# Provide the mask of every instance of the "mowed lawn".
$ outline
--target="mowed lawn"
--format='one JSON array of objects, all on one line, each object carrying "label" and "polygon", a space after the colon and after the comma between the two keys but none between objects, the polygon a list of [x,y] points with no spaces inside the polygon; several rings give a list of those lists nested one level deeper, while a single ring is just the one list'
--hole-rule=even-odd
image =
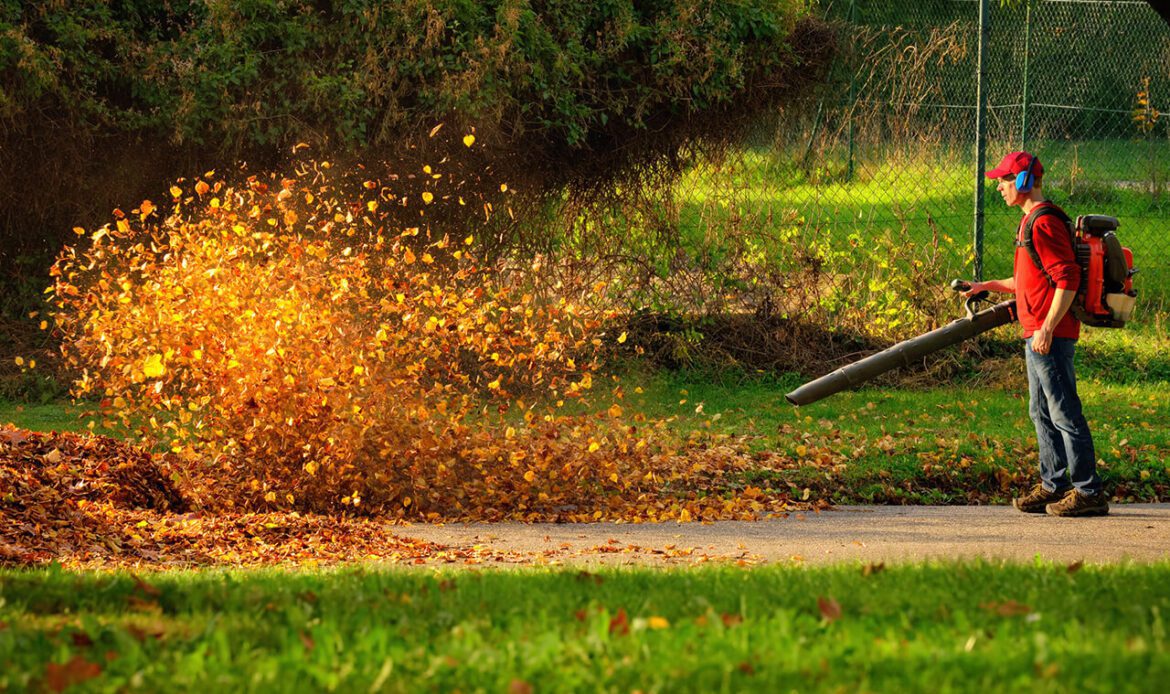
[{"label": "mowed lawn", "polygon": [[53,568],[0,572],[0,691],[55,690],[76,682],[79,691],[439,691],[536,692],[567,691],[1157,691],[1170,675],[1166,621],[1170,613],[1170,564],[1090,566],[953,563],[886,566],[789,567],[610,570],[405,571],[359,566],[313,571],[209,571],[154,574],[76,574]]},{"label": "mowed lawn", "polygon": [[[840,393],[806,407],[794,408],[783,397],[807,378],[796,374],[717,374],[697,372],[622,373],[623,408],[665,421],[682,436],[730,437],[741,450],[760,457],[760,471],[740,480],[727,480],[732,487],[752,484],[764,490],[837,503],[1007,503],[1016,491],[1035,482],[1036,456],[1035,436],[1028,410],[1022,351],[997,357],[986,374],[974,369],[954,378],[934,381],[924,374],[900,374],[917,385],[879,385]],[[1088,331],[1080,343],[1080,391],[1095,440],[1101,474],[1120,501],[1170,501],[1170,357],[1170,341],[1152,325],[1119,331]],[[34,430],[86,431],[86,422],[75,407],[60,402],[36,405],[0,401],[0,425],[7,423]],[[609,393],[598,388],[593,405],[609,408]]]}]

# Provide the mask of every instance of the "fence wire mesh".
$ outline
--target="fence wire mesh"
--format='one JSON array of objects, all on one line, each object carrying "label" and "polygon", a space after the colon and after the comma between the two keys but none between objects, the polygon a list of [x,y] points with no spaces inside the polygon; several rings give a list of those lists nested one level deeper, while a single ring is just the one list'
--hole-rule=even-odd
[{"label": "fence wire mesh", "polygon": [[[829,86],[804,103],[791,104],[731,152],[691,152],[692,164],[664,195],[642,190],[618,210],[574,210],[567,221],[570,237],[587,237],[591,226],[630,228],[629,234],[606,237],[597,252],[622,265],[623,257],[649,259],[628,265],[624,273],[635,305],[662,312],[806,319],[834,331],[886,341],[914,335],[954,316],[955,300],[942,286],[947,277],[973,277],[976,219],[983,216],[983,278],[1010,277],[1019,209],[1007,208],[978,165],[980,0],[837,0],[821,4],[826,17],[842,26],[845,40]],[[1147,3],[1123,0],[990,0],[985,65],[985,169],[1011,150],[1035,151],[1045,168],[1043,191],[1071,214],[1106,214],[1119,217],[1122,242],[1134,250],[1142,315],[1165,314],[1170,276],[1170,243],[1163,232],[1170,224],[1170,115],[1163,115],[1170,92],[1170,29]],[[757,365],[792,366],[763,357]]]},{"label": "fence wire mesh", "polygon": [[[891,0],[839,0],[823,6],[827,18],[841,23],[846,40],[830,86],[811,103],[794,104],[747,144],[715,161],[700,157],[674,188],[676,222],[683,239],[748,231],[759,236],[755,245],[762,252],[819,256],[825,286],[816,301],[859,298],[838,286],[855,280],[856,256],[874,248],[887,253],[886,241],[909,240],[917,245],[918,258],[943,274],[970,278],[975,257],[975,220],[982,214],[985,239],[982,260],[985,278],[1010,276],[1019,209],[1007,208],[977,165],[979,0],[924,0],[913,4]],[[1135,253],[1144,310],[1163,311],[1170,272],[1170,132],[1170,29],[1146,2],[1119,0],[1023,0],[1006,4],[991,0],[985,71],[985,168],[990,169],[1008,151],[1024,149],[1037,153],[1045,167],[1044,192],[1071,214],[1109,214],[1121,220],[1120,237]],[[890,299],[880,309],[895,314],[898,303]],[[976,204],[976,186],[983,186],[982,208]],[[748,305],[763,300],[748,293]]]}]

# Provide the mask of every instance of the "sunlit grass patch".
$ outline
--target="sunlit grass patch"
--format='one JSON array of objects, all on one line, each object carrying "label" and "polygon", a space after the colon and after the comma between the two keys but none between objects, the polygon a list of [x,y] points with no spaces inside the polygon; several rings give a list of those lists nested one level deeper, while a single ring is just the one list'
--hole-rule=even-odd
[{"label": "sunlit grass patch", "polygon": [[974,562],[796,568],[557,571],[409,572],[353,567],[329,571],[176,572],[133,577],[123,574],[79,574],[52,569],[0,573],[0,687],[32,689],[62,678],[102,689],[341,688],[349,690],[416,691],[420,688],[583,691],[752,689],[974,691],[1023,686],[1042,690],[1077,689],[1141,690],[1170,674],[1164,619],[1170,607],[1169,565],[1071,565]]}]

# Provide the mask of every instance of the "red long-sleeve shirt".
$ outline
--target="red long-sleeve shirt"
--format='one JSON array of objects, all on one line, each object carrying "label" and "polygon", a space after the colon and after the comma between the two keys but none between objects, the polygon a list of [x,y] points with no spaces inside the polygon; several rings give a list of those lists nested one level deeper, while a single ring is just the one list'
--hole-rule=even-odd
[{"label": "red long-sleeve shirt", "polygon": [[[1014,260],[1015,295],[1018,316],[1025,340],[1042,326],[1052,304],[1056,287],[1076,292],[1081,280],[1081,272],[1077,263],[1070,232],[1060,218],[1049,213],[1037,218],[1032,228],[1033,244],[1045,269],[1056,285],[1050,284],[1042,271],[1037,268],[1026,248],[1017,245]],[[1079,338],[1080,323],[1069,310],[1060,320],[1054,330],[1054,337]],[[1023,241],[1025,215],[1017,231],[1017,241]],[[1040,204],[1056,206],[1046,202]]]}]

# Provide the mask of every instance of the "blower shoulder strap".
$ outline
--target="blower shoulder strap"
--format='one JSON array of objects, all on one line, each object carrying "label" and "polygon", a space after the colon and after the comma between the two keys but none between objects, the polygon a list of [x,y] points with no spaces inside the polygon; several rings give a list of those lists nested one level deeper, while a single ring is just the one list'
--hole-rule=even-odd
[{"label": "blower shoulder strap", "polygon": [[1035,224],[1041,217],[1050,215],[1059,218],[1068,232],[1074,256],[1076,252],[1076,236],[1071,218],[1059,207],[1050,203],[1045,203],[1040,205],[1025,218],[1021,235],[1016,242],[1016,246],[1024,248],[1029,255],[1034,265],[1045,277],[1051,286],[1055,286],[1055,282],[1044,267],[1033,240],[1033,229]]}]

